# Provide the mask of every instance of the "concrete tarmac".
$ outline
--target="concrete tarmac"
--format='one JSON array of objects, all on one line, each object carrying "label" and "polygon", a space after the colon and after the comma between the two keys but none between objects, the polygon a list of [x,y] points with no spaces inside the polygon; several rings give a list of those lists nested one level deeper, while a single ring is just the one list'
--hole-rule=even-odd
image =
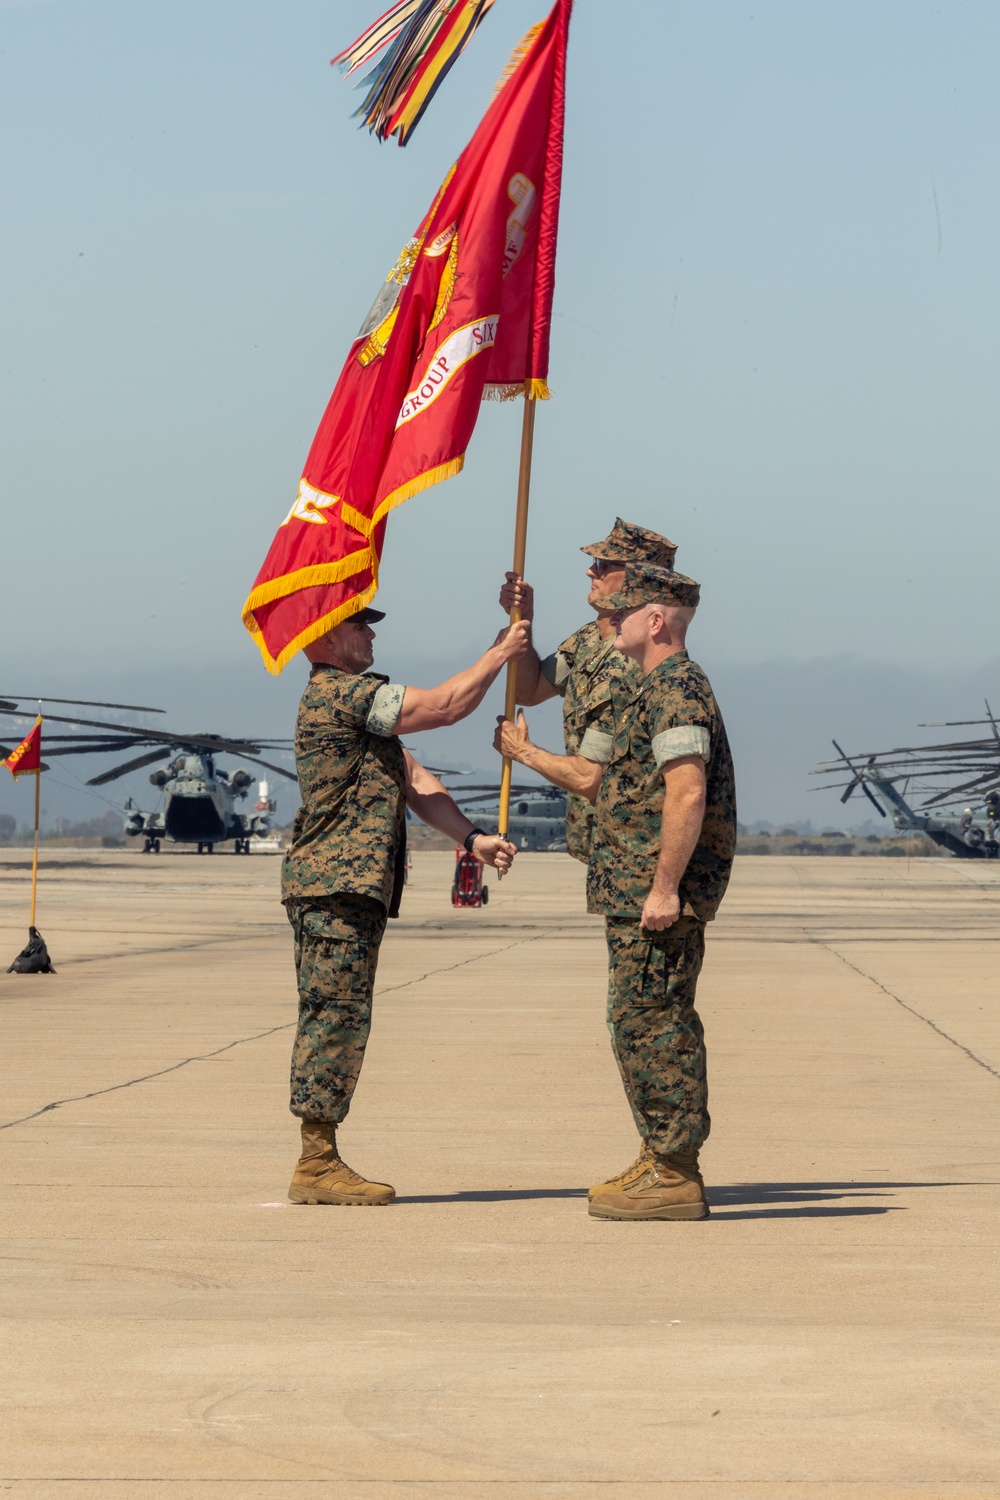
[{"label": "concrete tarmac", "polygon": [[[639,1500],[889,1500],[1000,1495],[996,1359],[1000,870],[938,859],[743,858],[710,941],[699,997],[709,1043],[714,1131],[703,1158],[714,1212],[707,1222],[612,1223],[587,1217],[586,1187],[630,1162],[637,1146],[604,1026],[605,969],[601,923],[584,915],[583,868],[562,855],[523,856],[483,911],[452,911],[449,854],[417,853],[403,914],[384,944],[372,1040],[341,1148],[352,1166],[397,1186],[398,1203],[385,1209],[292,1208],[285,1196],[298,1145],[286,1095],[294,1000],[290,935],[277,899],[277,859],[45,850],[38,918],[59,974],[0,977],[4,1279],[0,1495],[33,1500],[384,1500],[619,1496]],[[27,854],[0,854],[1,954],[8,963],[26,938]]]}]

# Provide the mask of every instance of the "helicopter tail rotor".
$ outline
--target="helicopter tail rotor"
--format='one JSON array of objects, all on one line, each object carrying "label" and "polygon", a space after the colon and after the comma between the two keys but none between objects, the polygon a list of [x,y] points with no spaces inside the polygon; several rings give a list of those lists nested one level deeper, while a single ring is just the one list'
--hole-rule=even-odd
[{"label": "helicopter tail rotor", "polygon": [[886,812],[869,788],[866,778],[866,772],[875,764],[876,756],[870,756],[865,766],[858,768],[849,758],[837,742],[833,740],[834,746],[841,758],[852,772],[853,776],[840,800],[842,804],[847,802],[851,797],[856,789],[860,788],[881,818],[887,817]]}]

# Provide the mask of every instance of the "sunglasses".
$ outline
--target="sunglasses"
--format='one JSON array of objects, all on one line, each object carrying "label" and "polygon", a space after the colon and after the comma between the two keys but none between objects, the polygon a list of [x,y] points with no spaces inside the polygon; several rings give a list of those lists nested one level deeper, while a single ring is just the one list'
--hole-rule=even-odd
[{"label": "sunglasses", "polygon": [[596,578],[601,578],[606,572],[619,570],[623,567],[622,563],[613,560],[603,559],[594,559],[590,565],[590,569]]}]

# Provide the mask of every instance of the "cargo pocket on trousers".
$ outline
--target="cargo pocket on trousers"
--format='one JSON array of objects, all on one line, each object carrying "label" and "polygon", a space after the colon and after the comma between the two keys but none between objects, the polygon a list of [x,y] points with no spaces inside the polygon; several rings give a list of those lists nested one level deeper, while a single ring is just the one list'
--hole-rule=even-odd
[{"label": "cargo pocket on trousers", "polygon": [[697,973],[696,957],[689,942],[682,941],[665,944],[649,941],[643,965],[641,981],[636,1003],[643,1009],[669,1009],[689,1003],[690,986]]},{"label": "cargo pocket on trousers", "polygon": [[329,996],[351,1001],[366,1001],[368,994],[371,943],[366,934],[360,934],[337,915],[313,908],[303,912],[301,926],[302,960],[300,983],[304,988]]}]

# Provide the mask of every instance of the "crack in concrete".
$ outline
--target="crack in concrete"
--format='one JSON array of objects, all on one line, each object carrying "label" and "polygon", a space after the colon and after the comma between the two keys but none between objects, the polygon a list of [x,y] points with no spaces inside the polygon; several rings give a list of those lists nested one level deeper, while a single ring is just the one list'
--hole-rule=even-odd
[{"label": "crack in concrete", "polygon": [[[159,1078],[199,1061],[210,1060],[238,1046],[294,1028],[297,1023],[293,1021],[244,1037],[238,1038],[213,1051],[185,1058],[165,1068],[104,1088],[54,1101],[22,1117],[0,1124],[0,1131],[28,1122],[65,1105],[89,1100]],[[549,933],[538,933],[503,946],[433,970],[399,984],[378,991],[379,996],[399,991],[421,983],[430,978],[506,952],[515,947],[535,941],[555,930],[550,928]]]},{"label": "crack in concrete", "polygon": [[809,941],[827,951],[857,974],[871,983],[889,998],[925,1024],[942,1038],[962,1052],[971,1060],[994,1077],[1000,1080],[1000,1072],[966,1046],[946,1032],[927,1016],[915,1009],[874,977],[863,970],[826,942],[807,934]]},{"label": "crack in concrete", "polygon": [[164,1076],[197,1061],[208,1060],[243,1044],[290,1028],[296,1023],[285,1023],[259,1033],[237,1039],[214,1051],[185,1058],[165,1068],[101,1089],[51,1102],[31,1113],[0,1125],[0,1131],[39,1117],[73,1102],[81,1102],[132,1087],[143,1082]]},{"label": "crack in concrete", "polygon": [[533,934],[529,937],[522,938],[482,954],[475,955],[459,962],[438,968],[400,984],[378,990],[378,996],[395,992],[421,983],[430,978],[509,951],[516,947],[536,941],[545,936],[552,936],[557,930],[548,928],[546,931]]}]

